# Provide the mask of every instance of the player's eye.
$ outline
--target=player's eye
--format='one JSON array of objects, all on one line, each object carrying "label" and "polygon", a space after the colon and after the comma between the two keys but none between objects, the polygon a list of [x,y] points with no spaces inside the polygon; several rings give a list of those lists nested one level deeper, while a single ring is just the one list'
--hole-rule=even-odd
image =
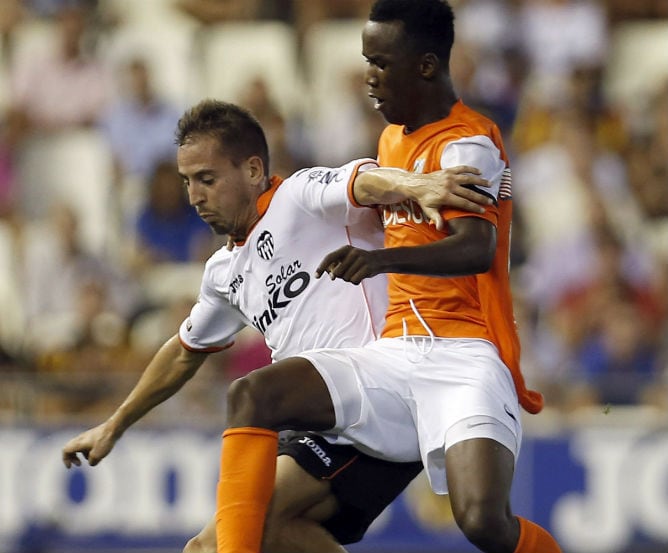
[{"label": "player's eye", "polygon": [[377,58],[365,58],[367,65],[380,69],[384,69],[386,65],[387,64],[383,61]]}]

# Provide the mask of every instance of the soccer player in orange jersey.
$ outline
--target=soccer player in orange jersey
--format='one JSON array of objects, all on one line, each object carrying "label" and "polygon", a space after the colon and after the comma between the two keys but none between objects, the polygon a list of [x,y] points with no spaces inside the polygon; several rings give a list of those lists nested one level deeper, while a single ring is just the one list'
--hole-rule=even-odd
[{"label": "soccer player in orange jersey", "polygon": [[[259,553],[252,536],[234,531],[231,522],[240,512],[239,503],[257,509],[251,485],[270,467],[276,430],[286,427],[318,429],[334,443],[352,443],[369,454],[395,461],[422,459],[434,492],[450,494],[455,520],[470,542],[483,551],[498,553],[555,553],[561,550],[551,534],[536,524],[513,514],[509,499],[515,464],[521,442],[520,407],[533,414],[542,410],[543,396],[526,388],[519,366],[519,343],[514,321],[508,271],[512,191],[509,164],[496,124],[464,105],[456,95],[449,74],[449,57],[454,38],[453,12],[445,0],[377,0],[363,30],[363,53],[368,62],[366,81],[376,107],[390,123],[379,141],[379,164],[422,173],[460,164],[476,167],[492,185],[488,192],[495,202],[482,216],[444,208],[441,221],[434,226],[414,202],[404,201],[381,188],[352,185],[348,194],[351,205],[384,205],[385,249],[366,250],[347,245],[326,255],[316,272],[357,284],[374,275],[388,273],[389,306],[382,338],[362,348],[313,350],[258,370],[234,383],[229,392],[228,430],[224,433],[220,480],[235,492],[220,494],[218,508],[219,553]],[[250,470],[239,472],[239,465],[246,462]]]}]

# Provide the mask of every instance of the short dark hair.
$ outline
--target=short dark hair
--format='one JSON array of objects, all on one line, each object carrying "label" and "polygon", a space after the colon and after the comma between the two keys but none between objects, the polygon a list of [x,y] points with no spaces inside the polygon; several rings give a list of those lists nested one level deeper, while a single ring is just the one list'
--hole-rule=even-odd
[{"label": "short dark hair", "polygon": [[454,14],[451,7],[446,0],[377,0],[372,6],[368,20],[376,22],[401,21],[404,27],[404,31],[413,48],[420,53],[432,52],[442,60],[449,61],[450,55],[454,40]]},{"label": "short dark hair", "polygon": [[175,139],[177,145],[182,146],[192,137],[198,135],[209,135],[217,139],[232,163],[237,166],[245,160],[253,156],[259,156],[264,164],[265,175],[269,173],[269,153],[265,134],[259,122],[249,111],[237,105],[212,99],[205,99],[186,111],[178,122]]}]

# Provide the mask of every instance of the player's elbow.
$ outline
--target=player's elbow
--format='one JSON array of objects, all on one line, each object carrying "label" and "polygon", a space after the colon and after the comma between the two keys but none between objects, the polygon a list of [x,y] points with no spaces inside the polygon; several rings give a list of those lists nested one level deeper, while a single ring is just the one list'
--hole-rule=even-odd
[{"label": "player's elbow", "polygon": [[492,267],[495,255],[496,242],[493,238],[488,240],[480,240],[473,242],[467,242],[465,246],[459,250],[458,258],[462,264],[460,274],[478,274],[487,272]]},{"label": "player's elbow", "polygon": [[477,274],[486,272],[490,270],[493,264],[495,258],[497,246],[497,241],[496,228],[490,224],[478,225],[476,238],[472,243],[470,260],[473,273]]},{"label": "player's elbow", "polygon": [[491,265],[487,263],[481,262],[472,261],[467,267],[465,271],[462,271],[463,274],[474,275],[486,273],[490,269]]},{"label": "player's elbow", "polygon": [[490,270],[492,266],[495,252],[493,248],[488,249],[483,249],[480,251],[475,253],[471,261],[471,272],[475,274],[484,273]]}]

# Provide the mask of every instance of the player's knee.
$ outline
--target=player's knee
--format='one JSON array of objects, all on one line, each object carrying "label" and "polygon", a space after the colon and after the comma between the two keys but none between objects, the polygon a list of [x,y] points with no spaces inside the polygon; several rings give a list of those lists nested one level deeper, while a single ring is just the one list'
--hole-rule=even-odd
[{"label": "player's knee", "polygon": [[249,426],[255,424],[254,417],[255,410],[254,405],[254,397],[253,384],[248,376],[244,376],[233,381],[228,388],[227,397],[228,423],[232,426]]},{"label": "player's knee", "polygon": [[232,426],[253,426],[270,427],[274,422],[272,418],[273,409],[269,408],[270,400],[266,395],[262,376],[253,372],[237,379],[230,384],[227,395],[228,423]]},{"label": "player's knee", "polygon": [[216,553],[216,549],[215,544],[209,544],[198,535],[190,539],[186,544],[183,550],[183,553]]},{"label": "player's knee", "polygon": [[283,541],[283,537],[278,527],[268,521],[264,529],[262,544],[262,551],[274,553],[279,553],[284,550]]},{"label": "player's knee", "polygon": [[322,543],[324,530],[317,522],[304,519],[288,519],[280,521],[276,520],[273,523],[268,520],[265,526],[263,535],[261,551],[267,553],[292,553],[304,551],[309,551],[319,543]]},{"label": "player's knee", "polygon": [[228,410],[232,413],[238,413],[246,402],[250,392],[249,388],[249,384],[246,377],[240,377],[231,382],[227,391],[227,402]]}]

